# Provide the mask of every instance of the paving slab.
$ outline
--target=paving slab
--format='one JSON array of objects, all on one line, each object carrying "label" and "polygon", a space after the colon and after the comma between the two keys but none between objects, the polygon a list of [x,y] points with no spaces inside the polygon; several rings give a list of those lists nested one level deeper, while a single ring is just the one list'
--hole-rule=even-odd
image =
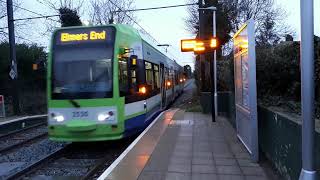
[{"label": "paving slab", "polygon": [[236,159],[232,158],[215,158],[214,160],[216,165],[219,166],[237,166],[238,164]]},{"label": "paving slab", "polygon": [[168,172],[166,175],[165,180],[191,180],[191,173],[178,173]]},{"label": "paving slab", "polygon": [[192,180],[218,180],[218,175],[216,174],[211,174],[213,173],[208,174],[200,173],[194,173],[190,176],[192,176]]},{"label": "paving slab", "polygon": [[222,174],[235,175],[241,175],[242,177],[243,173],[241,171],[239,166],[235,165],[236,166],[217,166],[217,170],[218,174]]}]

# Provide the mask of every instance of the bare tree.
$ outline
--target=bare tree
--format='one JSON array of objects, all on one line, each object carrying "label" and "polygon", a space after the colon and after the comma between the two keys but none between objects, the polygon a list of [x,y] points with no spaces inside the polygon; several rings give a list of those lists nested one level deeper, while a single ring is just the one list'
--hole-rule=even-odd
[{"label": "bare tree", "polygon": [[133,14],[132,12],[125,12],[125,10],[132,9],[134,8],[133,0],[111,0],[113,1],[107,0],[92,0],[91,3],[92,8],[91,11],[90,15],[92,19],[91,20],[93,24],[99,24],[97,25],[108,24],[116,23],[121,24],[134,24],[133,20],[137,19],[136,18]]},{"label": "bare tree", "polygon": [[59,9],[63,7],[66,8],[70,9],[75,10],[78,12],[76,13],[80,13],[82,6],[83,8],[84,0],[36,0],[40,3],[45,5],[51,9],[55,11],[57,12],[55,13],[59,13]]},{"label": "bare tree", "polygon": [[[186,29],[190,32],[194,33],[192,34],[197,34],[199,29],[199,16],[198,7],[196,6],[187,6],[188,17],[185,19],[186,25]],[[198,1],[196,0],[188,0],[188,3],[195,3]]]},{"label": "bare tree", "polygon": [[5,25],[4,21],[6,20],[7,13],[6,15],[6,5],[5,3],[1,3],[0,1],[0,27],[1,25],[0,30],[0,39],[1,37],[0,42],[1,42],[5,34],[6,25],[5,27],[4,23]]},{"label": "bare tree", "polygon": [[229,3],[233,4],[233,6],[229,6],[234,10],[229,10],[233,12],[230,17],[235,28],[235,30],[240,28],[240,26],[248,20],[252,18],[256,21],[257,30],[258,29],[259,29],[265,20],[271,16],[268,15],[272,14],[273,18],[273,19],[278,21],[282,20],[285,15],[285,11],[278,7],[277,9],[274,5],[274,0],[258,0],[260,1],[254,0],[225,0],[224,4],[225,3],[229,4]]},{"label": "bare tree", "polygon": [[[8,26],[7,17],[7,5],[4,1],[0,2],[0,41],[1,43],[4,39],[8,38],[8,31],[7,24]],[[17,6],[20,6],[20,2],[18,0],[14,0],[13,3],[16,6],[13,6],[13,10],[15,14],[18,13],[19,13],[19,8],[18,10]],[[23,26],[26,24],[23,22],[15,22],[15,27],[17,31],[19,31],[21,26]],[[19,34],[18,32],[17,34]]]},{"label": "bare tree", "polygon": [[[220,9],[220,13],[224,13],[228,18],[228,20],[231,22],[227,25],[231,26],[231,33],[235,33],[246,21],[252,18],[256,21],[256,32],[259,34],[266,33],[266,25],[269,25],[268,31],[269,35],[265,34],[265,37],[269,36],[269,37],[273,36],[274,42],[278,42],[278,37],[282,37],[286,34],[293,34],[291,30],[284,22],[286,16],[286,12],[280,7],[275,7],[274,0],[219,0],[217,5]],[[198,33],[198,11],[196,6],[187,7],[189,15],[187,19],[186,18],[187,29],[193,32]],[[198,0],[189,0],[194,3]],[[272,22],[272,29],[270,29],[270,26]],[[274,33],[271,35],[270,33]]]},{"label": "bare tree", "polygon": [[2,2],[0,2],[0,19],[4,19],[2,18],[6,17],[7,14],[6,9],[6,4]]},{"label": "bare tree", "polygon": [[[75,10],[77,14],[81,15],[83,14],[82,9],[85,0],[37,0],[37,2],[46,6],[53,11],[53,13],[57,14],[61,14],[60,13],[59,9],[63,8],[67,8],[73,10]],[[49,35],[57,28],[61,26],[61,22],[55,18],[48,18],[48,21],[45,21],[46,30],[47,31],[42,34],[44,35]]]}]

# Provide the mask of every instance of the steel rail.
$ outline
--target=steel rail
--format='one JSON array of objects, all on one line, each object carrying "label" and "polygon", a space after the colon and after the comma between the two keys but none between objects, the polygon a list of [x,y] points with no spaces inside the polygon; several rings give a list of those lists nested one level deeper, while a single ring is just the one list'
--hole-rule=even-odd
[{"label": "steel rail", "polygon": [[93,168],[92,168],[80,179],[83,180],[89,180],[97,171],[98,173],[99,168],[103,166],[109,159],[109,157],[107,156],[99,160],[96,161],[98,161]]}]

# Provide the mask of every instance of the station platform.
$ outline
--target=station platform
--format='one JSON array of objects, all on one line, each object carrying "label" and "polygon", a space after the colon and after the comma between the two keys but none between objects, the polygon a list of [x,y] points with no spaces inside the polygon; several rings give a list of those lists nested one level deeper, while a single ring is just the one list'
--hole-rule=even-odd
[{"label": "station platform", "polygon": [[3,125],[16,122],[19,121],[25,120],[27,119],[42,118],[47,117],[47,114],[42,114],[38,115],[33,115],[19,116],[3,117],[0,118],[0,126]]},{"label": "station platform", "polygon": [[262,180],[271,179],[260,165],[251,161],[249,154],[245,148],[237,138],[235,131],[229,122],[224,117],[219,117],[215,123],[211,122],[211,116],[196,112],[186,112],[180,109],[169,109],[159,115],[156,119],[109,167],[98,179],[117,180],[209,180]]},{"label": "station platform", "polygon": [[20,130],[24,128],[30,127],[34,125],[46,123],[47,120],[46,119],[47,115],[45,114],[41,114],[39,115],[21,116],[14,116],[2,118],[0,118],[0,136]]}]

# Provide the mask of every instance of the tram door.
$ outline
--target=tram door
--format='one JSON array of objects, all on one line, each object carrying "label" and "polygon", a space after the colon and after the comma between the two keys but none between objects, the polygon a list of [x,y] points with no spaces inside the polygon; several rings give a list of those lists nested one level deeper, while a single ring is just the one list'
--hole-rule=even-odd
[{"label": "tram door", "polygon": [[166,105],[166,95],[165,80],[165,73],[164,66],[161,62],[160,65],[160,80],[161,88],[160,86],[161,98],[161,109],[164,109]]}]

